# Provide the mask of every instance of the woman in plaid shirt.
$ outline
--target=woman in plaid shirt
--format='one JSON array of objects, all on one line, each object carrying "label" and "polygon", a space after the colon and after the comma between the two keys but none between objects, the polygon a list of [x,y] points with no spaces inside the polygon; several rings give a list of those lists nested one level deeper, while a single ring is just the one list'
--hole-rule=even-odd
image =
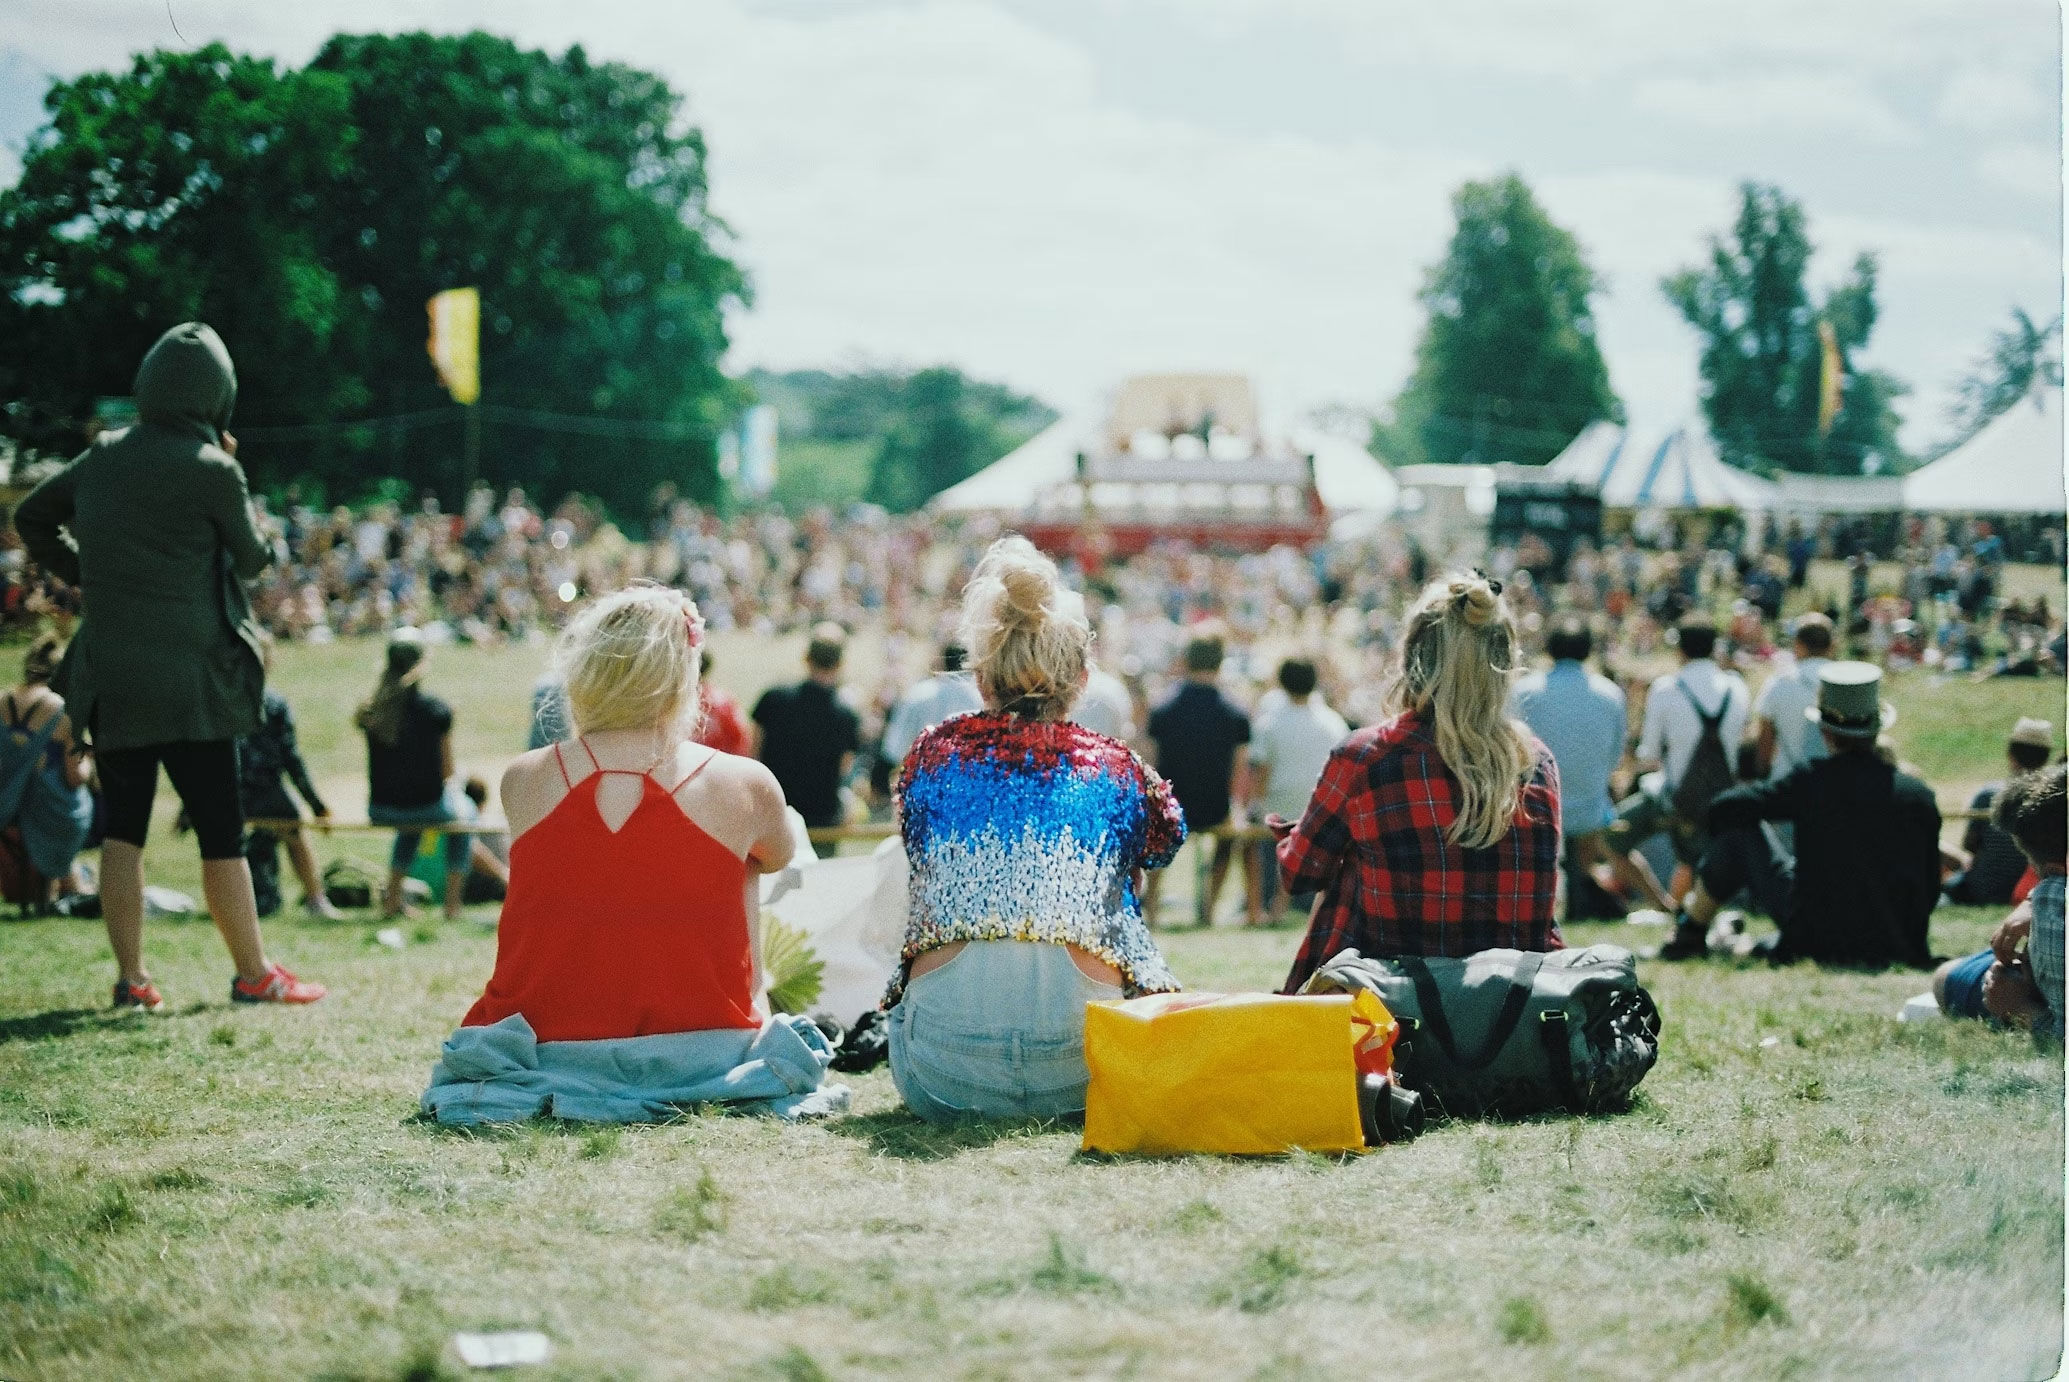
[{"label": "woman in plaid shirt", "polygon": [[1515,662],[1516,629],[1498,583],[1478,573],[1450,576],[1427,587],[1409,613],[1399,672],[1386,697],[1391,719],[1353,734],[1333,752],[1299,825],[1272,818],[1286,891],[1324,894],[1284,987],[1291,994],[1330,957],[1351,947],[1371,956],[1462,956],[1493,947],[1543,951],[1564,947],[1553,916],[1560,832],[1557,772],[1548,750],[1505,710]]}]

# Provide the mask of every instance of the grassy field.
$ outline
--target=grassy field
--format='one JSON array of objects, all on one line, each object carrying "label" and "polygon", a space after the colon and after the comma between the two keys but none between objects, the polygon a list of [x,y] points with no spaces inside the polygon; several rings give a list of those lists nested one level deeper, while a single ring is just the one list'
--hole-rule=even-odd
[{"label": "grassy field", "polygon": [[[1448,1126],[1366,1157],[1104,1162],[1078,1156],[1073,1130],[1040,1124],[931,1129],[903,1115],[884,1071],[856,1079],[853,1115],[811,1128],[700,1114],[657,1128],[452,1134],[410,1119],[436,1049],[489,972],[494,936],[475,922],[419,925],[403,951],[380,947],[363,915],[341,924],[275,921],[272,951],[334,992],[311,1011],[231,1009],[226,958],[206,921],[151,923],[146,951],[171,1007],[157,1020],[104,1011],[112,965],[97,925],[60,921],[0,924],[0,1378],[432,1377],[455,1374],[454,1330],[542,1328],[557,1350],[543,1376],[808,1378],[914,1374],[972,1377],[2045,1377],[2055,1369],[2063,1322],[2063,1090],[2061,1057],[1972,1024],[1897,1025],[1892,1015],[1924,978],[1729,964],[1643,968],[1667,1019],[1662,1060],[1627,1116]],[[1943,790],[1990,776],[2011,715],[2063,716],[2061,684],[1936,682],[1919,675],[1898,682],[1899,742]],[[345,715],[371,682],[376,647],[285,648],[278,674],[301,718],[306,749],[342,812],[364,795]],[[539,649],[442,653],[430,684],[457,705],[461,761],[489,777],[520,741]],[[1298,940],[1294,931],[1166,933],[1173,968],[1195,988],[1276,987]],[[722,679],[744,696],[795,667],[798,646],[718,643]],[[1951,908],[1935,917],[1934,948],[1954,954],[1982,944],[1993,915]],[[163,837],[150,856],[154,880],[194,889],[191,845]],[[1581,927],[1573,940],[1632,942],[1633,927]],[[364,837],[338,848],[377,861],[381,842]]]}]

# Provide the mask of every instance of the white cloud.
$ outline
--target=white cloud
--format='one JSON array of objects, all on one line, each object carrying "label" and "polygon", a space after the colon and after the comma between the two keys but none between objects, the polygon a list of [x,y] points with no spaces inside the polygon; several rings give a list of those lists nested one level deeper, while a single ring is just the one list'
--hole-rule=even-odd
[{"label": "white cloud", "polygon": [[1988,182],[2009,191],[2059,204],[2062,188],[2063,166],[2060,151],[2056,147],[2034,143],[2019,142],[2000,145],[1987,149],[1977,162],[1978,173]]},{"label": "white cloud", "polygon": [[1689,124],[1717,130],[1773,129],[1841,131],[1884,143],[1908,138],[1914,132],[1883,100],[1858,82],[1828,74],[1743,74],[1726,77],[1652,77],[1638,82],[1631,95],[1636,108]]},{"label": "white cloud", "polygon": [[1991,131],[2020,126],[2031,127],[2057,109],[2056,97],[2043,93],[2036,82],[2014,65],[1986,67],[1969,65],[1954,72],[1943,86],[1936,106],[1940,119],[1957,128],[1980,131]]}]

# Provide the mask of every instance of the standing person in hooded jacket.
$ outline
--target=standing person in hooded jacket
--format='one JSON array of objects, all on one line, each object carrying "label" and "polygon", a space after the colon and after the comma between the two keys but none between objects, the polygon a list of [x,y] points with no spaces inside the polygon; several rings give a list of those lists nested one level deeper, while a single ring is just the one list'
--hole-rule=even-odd
[{"label": "standing person in hooded jacket", "polygon": [[265,958],[243,837],[235,740],[260,727],[264,682],[259,636],[242,584],[268,567],[271,552],[256,528],[233,437],[225,430],[236,398],[235,369],[218,335],[203,323],[171,328],[147,353],[134,382],[139,424],[103,435],[67,467],[35,488],[16,509],[15,525],[34,560],[81,591],[83,619],[52,684],[94,747],[107,810],[101,886],[104,917],[119,969],[113,1002],[156,1012],[163,1002],[142,963],[143,852],[161,764],[181,799],[201,847],[205,900],[236,965],[232,1002],[313,1002],[326,992]]}]

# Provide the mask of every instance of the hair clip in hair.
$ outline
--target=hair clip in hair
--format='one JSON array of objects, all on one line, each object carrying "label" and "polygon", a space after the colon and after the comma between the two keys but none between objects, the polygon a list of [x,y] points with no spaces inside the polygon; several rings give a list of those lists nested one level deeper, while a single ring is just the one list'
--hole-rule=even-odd
[{"label": "hair clip in hair", "polygon": [[700,649],[704,641],[705,623],[700,613],[693,604],[686,604],[684,611],[684,620],[687,644],[692,651]]},{"label": "hair clip in hair", "polygon": [[1470,573],[1487,583],[1491,593],[1496,596],[1500,596],[1503,592],[1504,586],[1501,580],[1491,577],[1484,568],[1473,567]]}]

